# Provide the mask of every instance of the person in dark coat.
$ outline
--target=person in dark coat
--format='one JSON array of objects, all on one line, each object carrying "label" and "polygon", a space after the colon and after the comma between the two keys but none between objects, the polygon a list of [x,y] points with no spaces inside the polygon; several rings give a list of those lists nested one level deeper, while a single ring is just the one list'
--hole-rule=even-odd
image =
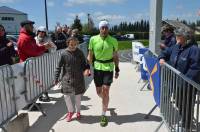
[{"label": "person in dark coat", "polygon": [[0,25],[0,59],[1,57],[0,62],[0,67],[1,65],[10,64],[10,65],[13,64],[13,61],[12,56],[13,58],[16,54],[16,50],[15,52],[13,43],[6,38],[6,34],[5,29],[3,25]]},{"label": "person in dark coat", "polygon": [[[200,49],[196,46],[195,42],[193,45],[190,40],[188,44],[188,42],[191,38],[190,33],[187,32],[183,29],[179,29],[175,32],[176,36],[177,44],[161,52],[161,54],[159,57],[160,61],[159,61],[162,66],[166,60],[168,63],[186,76],[195,82],[200,84]],[[188,130],[191,128],[190,124],[192,123],[191,116],[192,115],[193,117],[192,109],[194,108],[194,104],[192,107],[192,103],[193,105],[195,100],[195,94],[193,97],[193,93],[196,94],[196,89],[195,89],[191,86],[187,85],[186,87],[183,82],[178,82],[178,92],[175,94],[176,98],[175,102],[178,109],[181,121],[181,125],[184,129]],[[188,100],[187,104],[186,101],[183,100]]]},{"label": "person in dark coat", "polygon": [[72,32],[71,36],[74,37],[76,37],[78,40],[80,44],[84,42],[82,35],[81,36],[78,29],[73,29]]},{"label": "person in dark coat", "polygon": [[164,38],[164,42],[160,44],[160,46],[161,50],[163,50],[167,48],[168,47],[170,47],[176,44],[176,38],[174,34],[174,28],[173,27],[169,25],[166,25],[162,27],[162,35],[163,33],[165,40]]},{"label": "person in dark coat", "polygon": [[58,26],[58,28],[57,26],[54,34],[52,34],[51,39],[52,37],[52,42],[57,46],[57,50],[61,49],[65,49],[67,47],[66,42],[67,39],[65,35],[62,31],[62,27]]},{"label": "person in dark coat", "polygon": [[189,43],[187,43],[187,40],[190,40],[190,39],[191,38],[187,38],[190,34],[186,32],[185,33],[183,29],[180,29],[180,31],[177,31],[176,37],[177,41],[177,44],[161,52],[160,57],[159,55],[160,62],[162,65],[165,61],[169,61],[170,66],[171,65],[182,73],[184,74],[192,80],[193,80],[198,83],[200,83],[199,77],[200,73],[200,53],[199,49],[196,45],[194,42],[194,44],[189,41]]},{"label": "person in dark coat", "polygon": [[68,112],[66,118],[67,122],[71,121],[74,111],[72,103],[71,98],[70,96],[74,96],[75,94],[75,103],[76,107],[77,119],[80,119],[80,114],[81,98],[82,94],[86,91],[85,86],[84,75],[87,76],[91,75],[90,74],[90,67],[87,63],[86,59],[82,51],[78,48],[77,49],[78,43],[78,39],[74,37],[70,37],[67,41],[68,48],[61,54],[58,65],[56,69],[55,80],[55,84],[57,84],[61,71],[62,68],[63,70],[63,72],[61,84],[62,88],[62,92],[65,96],[66,106],[67,104]]}]

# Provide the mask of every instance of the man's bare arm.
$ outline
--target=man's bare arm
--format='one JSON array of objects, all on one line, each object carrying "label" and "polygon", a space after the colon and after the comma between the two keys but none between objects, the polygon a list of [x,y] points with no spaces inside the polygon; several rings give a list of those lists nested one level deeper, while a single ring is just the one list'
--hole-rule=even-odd
[{"label": "man's bare arm", "polygon": [[114,51],[113,56],[113,60],[115,64],[115,67],[119,67],[119,59],[118,52],[116,51]]},{"label": "man's bare arm", "polygon": [[93,62],[93,54],[92,50],[89,50],[87,58],[89,64],[92,64]]}]

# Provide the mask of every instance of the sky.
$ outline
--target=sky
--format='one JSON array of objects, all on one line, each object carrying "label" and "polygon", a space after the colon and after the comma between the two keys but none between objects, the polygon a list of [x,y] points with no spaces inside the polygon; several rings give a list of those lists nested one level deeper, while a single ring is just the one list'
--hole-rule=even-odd
[{"label": "sky", "polygon": [[[49,25],[49,29],[53,30],[56,25],[56,23],[60,23],[61,25],[66,24],[70,26],[75,18],[76,15],[78,15],[80,19],[82,24],[87,24],[87,14],[90,14],[96,26],[97,26],[99,21],[103,19],[107,19],[112,25],[118,24],[123,21],[132,22],[143,19],[145,20],[149,20],[150,4],[150,0],[47,0],[48,18]],[[163,19],[184,19],[192,22],[193,21],[200,20],[200,0],[163,0]],[[35,27],[45,25],[45,17],[44,0],[0,0],[0,6],[7,6],[23,12],[28,14],[28,19],[35,21]]]}]

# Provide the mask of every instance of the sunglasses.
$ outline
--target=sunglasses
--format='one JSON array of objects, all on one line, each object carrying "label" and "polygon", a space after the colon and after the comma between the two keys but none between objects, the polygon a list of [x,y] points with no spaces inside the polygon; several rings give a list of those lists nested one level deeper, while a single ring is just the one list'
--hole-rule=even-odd
[{"label": "sunglasses", "polygon": [[45,31],[44,31],[39,31],[37,32],[46,33]]},{"label": "sunglasses", "polygon": [[108,27],[106,26],[102,26],[101,29],[108,29]]}]

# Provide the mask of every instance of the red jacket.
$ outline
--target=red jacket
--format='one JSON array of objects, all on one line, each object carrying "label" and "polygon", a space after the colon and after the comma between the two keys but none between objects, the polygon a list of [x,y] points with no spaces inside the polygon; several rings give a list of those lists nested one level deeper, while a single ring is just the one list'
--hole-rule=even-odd
[{"label": "red jacket", "polygon": [[23,28],[21,28],[20,33],[18,40],[18,53],[20,58],[20,62],[22,62],[26,60],[27,58],[39,56],[43,54],[46,50],[44,46],[39,46],[37,45],[35,40],[33,36],[32,36]]}]

